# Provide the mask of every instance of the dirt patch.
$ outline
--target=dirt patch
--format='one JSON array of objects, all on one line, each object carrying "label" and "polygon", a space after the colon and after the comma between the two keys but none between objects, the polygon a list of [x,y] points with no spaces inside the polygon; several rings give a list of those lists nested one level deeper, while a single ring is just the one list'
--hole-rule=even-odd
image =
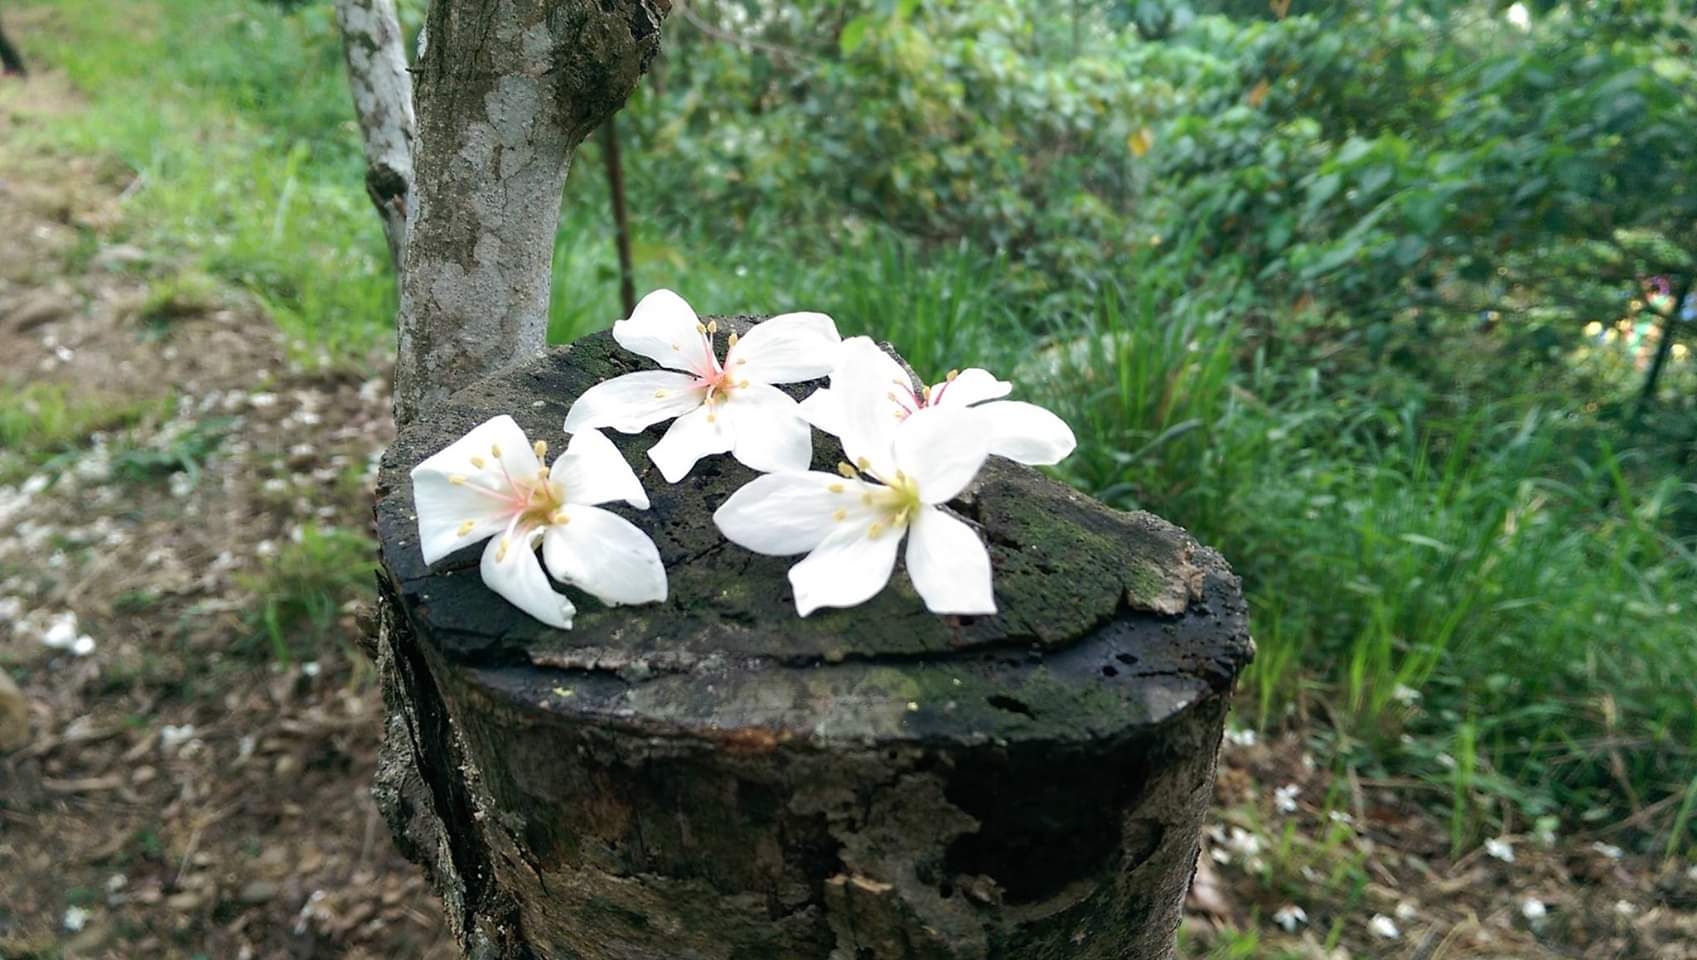
[{"label": "dirt patch", "polygon": [[[369,475],[389,433],[389,392],[384,376],[299,362],[262,310],[238,293],[183,273],[167,254],[108,242],[136,185],[130,172],[107,160],[34,154],[0,146],[0,386],[17,440],[0,457],[0,612],[0,667],[17,685],[0,693],[27,725],[0,765],[0,957],[450,957],[434,899],[416,868],[400,859],[368,794],[382,714],[370,667],[352,647],[354,602],[369,583]],[[48,74],[0,83],[0,130],[18,130],[77,107],[62,81]]]}]

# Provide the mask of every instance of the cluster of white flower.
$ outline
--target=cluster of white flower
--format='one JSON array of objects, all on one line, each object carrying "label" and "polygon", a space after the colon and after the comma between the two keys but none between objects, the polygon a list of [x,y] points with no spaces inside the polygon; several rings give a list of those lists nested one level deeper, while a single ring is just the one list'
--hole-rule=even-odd
[{"label": "cluster of white flower", "polygon": [[[1070,428],[1054,414],[1033,404],[1003,400],[1013,387],[981,369],[958,371],[932,386],[916,384],[903,367],[865,336],[843,341],[830,317],[815,312],[773,316],[741,338],[727,330],[721,355],[717,323],[702,320],[678,294],[659,289],[612,329],[616,342],[664,368],[627,374],[597,384],[578,397],[566,416],[567,450],[549,467],[546,442],[530,440],[510,416],[491,418],[412,471],[422,553],[429,564],[464,546],[487,539],[480,572],[490,588],[542,622],[569,630],[576,608],[550,584],[550,576],[613,605],[664,601],[668,584],[657,550],[647,533],[598,505],[617,500],[647,510],[649,501],[634,472],[599,427],[634,433],[670,419],[674,422],[647,454],[669,484],[683,480],[703,457],[726,453],[763,474],[734,493],[713,515],[728,540],[760,554],[806,557],[789,571],[798,613],[861,604],[886,586],[904,537],[908,574],[928,609],[941,615],[994,613],[990,555],[974,529],[944,506],[968,487],[989,455],[999,455],[1028,464],[1054,464],[1076,445]],[[839,437],[847,458],[834,474],[810,470],[813,427]],[[777,387],[829,376],[831,384],[799,403]]]}]

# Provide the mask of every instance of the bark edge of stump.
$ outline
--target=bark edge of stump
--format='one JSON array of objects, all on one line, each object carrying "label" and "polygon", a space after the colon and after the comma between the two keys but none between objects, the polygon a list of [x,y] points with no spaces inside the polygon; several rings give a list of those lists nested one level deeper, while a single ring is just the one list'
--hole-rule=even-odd
[{"label": "bark edge of stump", "polygon": [[[668,569],[671,596],[664,604],[606,609],[578,593],[576,629],[557,632],[525,617],[480,584],[474,547],[427,568],[419,555],[408,471],[480,421],[504,412],[558,450],[566,408],[590,384],[649,365],[597,333],[467,389],[405,429],[386,453],[378,485],[379,586],[377,653],[388,716],[375,793],[402,851],[427,869],[468,957],[592,960],[970,960],[1121,960],[1169,957],[1195,859],[1231,689],[1253,652],[1239,582],[1218,555],[1156,516],[1111,510],[1029,468],[994,458],[953,508],[983,532],[993,556],[999,614],[948,619],[928,614],[899,568],[881,595],[861,607],[796,618],[785,572],[796,558],[761,558],[722,540],[710,512],[754,474],[727,456],[703,460],[684,482],[668,486],[644,455],[667,425],[633,436],[609,431],[651,496],[650,511],[616,510],[653,535]],[[833,439],[815,432],[814,468],[830,469],[842,456]],[[720,325],[745,332],[756,318],[720,318]]]}]

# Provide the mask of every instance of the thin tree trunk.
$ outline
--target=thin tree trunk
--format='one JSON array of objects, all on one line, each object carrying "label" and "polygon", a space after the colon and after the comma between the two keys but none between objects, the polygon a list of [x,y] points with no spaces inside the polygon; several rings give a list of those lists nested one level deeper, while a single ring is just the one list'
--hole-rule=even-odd
[{"label": "thin tree trunk", "polygon": [[1672,309],[1662,316],[1661,333],[1656,353],[1628,421],[1629,430],[1636,429],[1645,413],[1653,402],[1658,384],[1675,341],[1676,330],[1681,322],[1682,309],[1693,288],[1692,278],[1688,276],[1682,279],[1678,287],[1673,290],[1674,299]]},{"label": "thin tree trunk", "polygon": [[402,264],[407,227],[408,199],[412,190],[415,125],[411,83],[404,43],[393,0],[336,0],[336,16],[343,36],[345,58],[367,164],[366,189],[383,222],[392,264],[398,272]]},{"label": "thin tree trunk", "polygon": [[635,302],[634,272],[619,140],[614,117],[609,117],[602,129],[603,151],[607,172],[612,210],[616,230],[615,239],[620,268],[620,293],[624,316],[628,317],[634,312]]},{"label": "thin tree trunk", "polygon": [[0,28],[0,69],[6,74],[25,75],[27,71],[21,56],[5,34],[3,28]]},{"label": "thin tree trunk", "polygon": [[439,0],[432,5],[426,27],[429,39],[417,68],[415,103],[418,125],[414,191],[401,281],[398,358],[395,389],[397,421],[403,425],[459,387],[539,353],[546,343],[552,256],[565,177],[575,147],[623,103],[658,50],[665,0]]}]

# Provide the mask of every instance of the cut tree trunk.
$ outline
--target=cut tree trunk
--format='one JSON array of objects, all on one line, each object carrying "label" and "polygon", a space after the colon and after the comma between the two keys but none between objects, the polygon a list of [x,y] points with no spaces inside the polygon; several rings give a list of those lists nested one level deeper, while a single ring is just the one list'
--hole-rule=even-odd
[{"label": "cut tree trunk", "polygon": [[414,155],[415,177],[400,291],[398,351],[395,390],[397,421],[403,425],[458,388],[538,353],[545,347],[549,308],[551,260],[568,164],[578,144],[623,103],[659,48],[661,22],[669,0],[436,0],[431,6],[414,86],[418,129]]},{"label": "cut tree trunk", "polygon": [[[1140,960],[1169,957],[1195,860],[1230,692],[1252,651],[1238,582],[1218,555],[1153,515],[1115,512],[1028,468],[994,458],[952,509],[978,527],[991,548],[999,613],[980,618],[929,615],[901,571],[866,605],[796,618],[785,570],[797,559],[760,557],[722,540],[710,514],[754,473],[725,456],[704,461],[680,484],[666,485],[644,454],[665,428],[614,438],[651,495],[651,511],[618,511],[653,536],[669,573],[668,601],[609,609],[580,596],[574,631],[553,630],[523,615],[481,584],[476,546],[427,568],[419,554],[409,469],[486,418],[509,413],[532,435],[556,442],[568,406],[590,384],[644,366],[600,333],[460,392],[404,430],[384,459],[377,508],[382,557],[378,652],[389,715],[376,795],[404,851],[427,867],[469,956],[507,960]],[[827,470],[842,457],[833,440],[816,437],[815,465]],[[745,334],[752,320],[719,321]]]}]

